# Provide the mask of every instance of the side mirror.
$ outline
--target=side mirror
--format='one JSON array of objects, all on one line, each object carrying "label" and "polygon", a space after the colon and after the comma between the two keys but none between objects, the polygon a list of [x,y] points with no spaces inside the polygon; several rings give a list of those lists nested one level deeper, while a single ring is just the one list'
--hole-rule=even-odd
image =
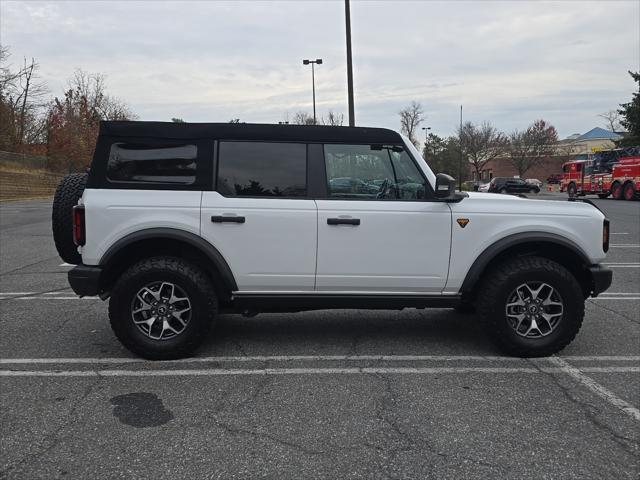
[{"label": "side mirror", "polygon": [[462,192],[456,192],[455,188],[456,182],[454,178],[446,174],[440,173],[436,175],[435,197],[441,201],[450,202],[458,202],[469,195]]}]

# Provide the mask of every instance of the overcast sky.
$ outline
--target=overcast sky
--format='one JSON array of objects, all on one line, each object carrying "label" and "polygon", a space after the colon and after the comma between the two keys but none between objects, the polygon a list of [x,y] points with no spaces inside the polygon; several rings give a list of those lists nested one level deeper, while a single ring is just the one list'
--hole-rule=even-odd
[{"label": "overcast sky", "polygon": [[[635,86],[626,70],[640,70],[640,0],[584,2],[464,1],[362,2],[353,0],[351,9],[357,125],[399,128],[398,111],[414,99],[423,104],[427,118],[424,124],[440,135],[453,134],[459,119],[459,104],[464,104],[464,119],[479,122],[487,119],[503,130],[522,129],[539,117],[556,125],[562,137],[605,124],[597,115],[629,100]],[[141,120],[167,120],[177,116],[189,121],[226,121],[235,117],[247,122],[277,122],[301,109],[311,112],[311,68],[302,65],[302,58],[322,58],[325,63],[316,69],[317,108],[320,115],[330,110],[347,114],[344,8],[343,1],[238,2],[97,2],[0,1],[0,42],[10,47],[14,63],[24,56],[37,58],[52,95],[59,95],[76,68],[106,74],[109,92],[128,103]]]}]

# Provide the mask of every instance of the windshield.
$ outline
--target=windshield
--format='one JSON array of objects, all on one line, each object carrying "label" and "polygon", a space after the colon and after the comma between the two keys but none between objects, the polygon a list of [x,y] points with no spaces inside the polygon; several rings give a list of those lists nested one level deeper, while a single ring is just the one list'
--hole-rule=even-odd
[{"label": "windshield", "polygon": [[426,176],[429,183],[430,183],[431,187],[435,189],[435,183],[436,179],[435,175],[426,162],[418,150],[409,139],[405,136],[401,134],[403,140],[406,147],[417,162],[418,162],[419,166]]}]

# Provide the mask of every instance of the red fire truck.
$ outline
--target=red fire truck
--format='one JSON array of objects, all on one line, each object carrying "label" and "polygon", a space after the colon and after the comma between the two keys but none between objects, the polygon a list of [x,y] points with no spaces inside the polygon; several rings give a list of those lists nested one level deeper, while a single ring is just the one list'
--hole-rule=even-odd
[{"label": "red fire truck", "polygon": [[601,198],[607,198],[610,194],[613,198],[631,200],[638,199],[640,192],[640,147],[631,147],[631,148],[603,151],[596,153],[592,159],[571,161],[563,164],[563,176],[561,186],[561,191],[566,191],[570,197],[581,196],[592,194],[597,195]]}]

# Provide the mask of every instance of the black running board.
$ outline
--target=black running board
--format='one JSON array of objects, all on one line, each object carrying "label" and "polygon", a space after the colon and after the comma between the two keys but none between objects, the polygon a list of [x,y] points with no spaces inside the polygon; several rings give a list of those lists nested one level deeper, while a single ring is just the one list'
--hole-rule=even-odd
[{"label": "black running board", "polygon": [[313,310],[338,309],[373,309],[400,310],[406,308],[454,308],[460,305],[461,295],[391,295],[387,294],[381,295],[335,294],[250,294],[234,293],[232,301],[232,306],[234,310],[245,313],[274,312],[295,312]]}]

